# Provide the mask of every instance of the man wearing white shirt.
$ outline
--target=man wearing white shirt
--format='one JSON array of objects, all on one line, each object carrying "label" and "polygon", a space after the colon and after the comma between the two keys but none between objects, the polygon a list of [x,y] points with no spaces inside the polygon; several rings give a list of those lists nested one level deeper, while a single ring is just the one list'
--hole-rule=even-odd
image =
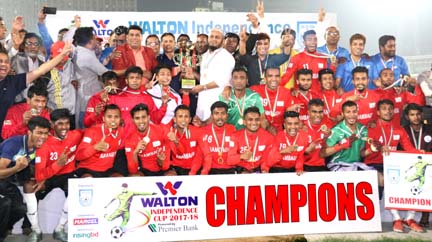
[{"label": "man wearing white shirt", "polygon": [[211,113],[208,107],[215,102],[219,100],[218,97],[222,92],[224,87],[229,85],[231,77],[231,73],[235,65],[235,61],[233,57],[226,49],[222,48],[224,36],[221,29],[213,29],[210,34],[209,39],[209,50],[203,55],[200,67],[201,67],[200,76],[200,85],[195,86],[191,91],[193,93],[198,93],[198,101],[196,113],[197,118],[204,122],[208,120]]}]

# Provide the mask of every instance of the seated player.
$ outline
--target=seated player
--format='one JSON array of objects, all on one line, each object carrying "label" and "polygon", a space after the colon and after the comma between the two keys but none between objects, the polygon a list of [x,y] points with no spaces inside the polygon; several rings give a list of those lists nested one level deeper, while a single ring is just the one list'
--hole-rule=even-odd
[{"label": "seated player", "polygon": [[161,126],[152,124],[150,122],[150,113],[147,105],[141,103],[134,106],[130,113],[136,128],[125,140],[125,149],[127,160],[129,174],[133,176],[162,176],[168,171],[169,165],[169,150],[167,146],[167,138],[166,133]]},{"label": "seated player", "polygon": [[237,131],[234,135],[237,145],[236,144],[237,150],[231,148],[229,155],[234,152],[238,153],[240,156],[240,161],[237,165],[238,173],[248,174],[249,173],[261,173],[261,166],[267,159],[273,144],[274,138],[271,134],[261,127],[261,115],[259,109],[253,106],[246,109],[244,113],[245,128]]},{"label": "seated player", "polygon": [[36,195],[39,200],[42,199],[55,188],[59,188],[63,190],[66,198],[59,222],[53,234],[54,239],[63,241],[67,241],[67,234],[65,230],[65,225],[67,224],[68,206],[68,178],[75,178],[75,159],[76,151],[82,137],[82,132],[79,130],[70,130],[70,113],[68,109],[55,109],[50,115],[53,133],[41,147],[36,151],[35,174],[36,181],[43,184],[42,188]]},{"label": "seated player", "polygon": [[120,109],[117,105],[110,104],[105,107],[103,121],[103,123],[86,129],[81,142],[78,147],[75,159],[80,161],[76,170],[77,177],[102,177],[121,176],[113,170],[113,165],[115,156],[123,139],[124,134],[123,129],[120,125],[121,116]]}]

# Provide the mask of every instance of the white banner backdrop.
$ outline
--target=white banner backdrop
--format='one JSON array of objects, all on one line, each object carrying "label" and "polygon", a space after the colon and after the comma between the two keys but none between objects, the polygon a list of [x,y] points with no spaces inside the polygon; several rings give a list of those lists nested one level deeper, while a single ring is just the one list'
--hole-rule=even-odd
[{"label": "white banner backdrop", "polygon": [[[138,25],[143,29],[144,37],[150,34],[155,34],[159,36],[166,32],[170,32],[177,36],[183,33],[188,34],[192,40],[196,39],[197,34],[202,33],[209,34],[211,29],[217,27],[222,29],[226,32],[230,32],[239,33],[241,25],[247,25],[248,30],[252,27],[246,20],[246,13],[238,12],[105,12],[83,11],[58,11],[56,15],[48,15],[46,23],[51,36],[55,37],[60,29],[71,26],[71,22],[76,14],[81,16],[82,26],[93,27],[97,36],[108,39],[109,34],[119,25],[129,26],[132,25]],[[265,13],[265,18],[262,24],[267,24],[272,42],[272,46],[280,44],[280,35],[284,28],[293,28],[297,33],[296,48],[301,48],[302,44],[302,34],[307,30],[316,28],[318,13]],[[327,12],[326,17],[325,25],[336,25],[336,14]],[[324,38],[320,35],[319,38]],[[325,28],[328,26],[321,26]]]},{"label": "white banner backdrop", "polygon": [[349,232],[381,231],[381,225],[377,186],[377,174],[373,171],[365,172],[344,172],[338,173],[328,172],[306,173],[299,177],[295,173],[236,175],[195,176],[124,178],[72,179],[69,183],[69,241],[171,241],[297,234]]},{"label": "white banner backdrop", "polygon": [[384,157],[385,198],[385,206],[387,209],[391,209],[425,211],[432,211],[432,154],[417,154],[397,152],[393,152],[388,156]]}]

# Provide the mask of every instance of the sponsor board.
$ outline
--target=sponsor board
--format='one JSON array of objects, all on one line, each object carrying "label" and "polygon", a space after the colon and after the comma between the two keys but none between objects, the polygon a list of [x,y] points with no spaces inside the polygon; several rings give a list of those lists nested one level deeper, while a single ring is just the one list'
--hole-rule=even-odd
[{"label": "sponsor board", "polygon": [[[69,185],[69,241],[137,241],[143,238],[147,241],[170,241],[212,239],[293,234],[381,231],[381,226],[376,171],[366,171],[362,172],[342,172],[337,174],[329,172],[306,173],[299,177],[295,173],[201,176],[153,177],[129,178],[71,179]],[[93,200],[91,206],[83,206],[80,202],[80,184],[92,182]],[[95,215],[78,221],[80,210],[90,208]],[[90,226],[92,230],[86,231],[81,230]]]}]

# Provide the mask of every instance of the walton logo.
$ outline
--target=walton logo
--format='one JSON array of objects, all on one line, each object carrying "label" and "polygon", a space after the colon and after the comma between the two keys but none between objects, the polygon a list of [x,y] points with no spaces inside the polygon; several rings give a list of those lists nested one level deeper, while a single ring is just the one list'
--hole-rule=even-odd
[{"label": "walton logo", "polygon": [[103,28],[105,28],[103,29],[107,28],[107,24],[108,24],[110,20],[102,20],[96,21],[98,20],[93,20],[93,21],[95,25],[98,29],[102,27]]},{"label": "walton logo", "polygon": [[148,227],[151,231],[152,232],[157,232],[157,228],[155,224],[149,224]]},{"label": "walton logo", "polygon": [[171,182],[167,182],[164,186],[164,184],[160,182],[156,182],[156,184],[164,196],[168,195],[168,191],[171,195],[176,195],[177,191],[177,189],[181,186],[182,182],[183,181],[178,181],[173,184]]}]

